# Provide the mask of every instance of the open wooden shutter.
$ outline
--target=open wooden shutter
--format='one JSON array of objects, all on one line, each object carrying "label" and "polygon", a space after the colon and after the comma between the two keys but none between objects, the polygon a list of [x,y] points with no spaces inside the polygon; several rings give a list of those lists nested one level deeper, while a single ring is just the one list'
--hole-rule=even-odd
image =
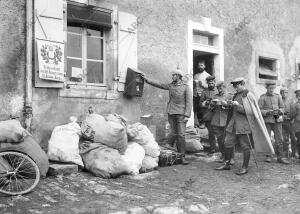
[{"label": "open wooden shutter", "polygon": [[123,12],[119,12],[118,17],[119,28],[118,37],[118,48],[119,46],[118,55],[118,74],[119,78],[118,91],[124,91],[124,87],[126,78],[127,68],[130,67],[134,69],[137,69],[137,17],[131,14]]},{"label": "open wooden shutter", "polygon": [[58,88],[63,88],[63,82],[50,81],[39,78],[38,67],[37,43],[37,39],[47,40],[51,41],[64,43],[64,39],[65,37],[63,28],[64,24],[63,13],[64,13],[63,8],[63,4],[64,4],[63,0],[34,0],[34,25],[35,33],[34,31],[35,39],[34,43],[35,45],[35,71],[34,73],[35,87]]}]

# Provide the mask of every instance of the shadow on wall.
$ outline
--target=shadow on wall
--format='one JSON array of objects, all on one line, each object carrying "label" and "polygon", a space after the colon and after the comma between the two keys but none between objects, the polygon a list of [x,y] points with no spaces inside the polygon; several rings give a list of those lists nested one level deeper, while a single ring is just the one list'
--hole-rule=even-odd
[{"label": "shadow on wall", "polygon": [[[145,82],[143,96],[141,100],[141,109],[142,115],[148,114],[152,114],[152,124],[156,126],[156,130],[157,130],[156,134],[158,139],[165,137],[165,124],[167,121],[166,111],[166,107],[168,100],[168,91],[153,87],[146,83]],[[140,64],[139,67],[140,71],[144,72],[148,78],[164,83],[171,83],[171,68],[167,68],[154,62],[150,61],[150,62]]]}]

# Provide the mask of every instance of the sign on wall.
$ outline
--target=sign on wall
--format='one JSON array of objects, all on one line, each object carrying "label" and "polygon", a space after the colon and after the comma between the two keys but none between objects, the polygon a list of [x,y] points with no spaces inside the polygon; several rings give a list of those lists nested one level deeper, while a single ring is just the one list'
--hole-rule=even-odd
[{"label": "sign on wall", "polygon": [[62,43],[44,40],[41,40],[37,39],[37,44],[38,62],[39,74],[39,78],[52,81],[64,82],[65,81],[64,74],[64,44]]}]

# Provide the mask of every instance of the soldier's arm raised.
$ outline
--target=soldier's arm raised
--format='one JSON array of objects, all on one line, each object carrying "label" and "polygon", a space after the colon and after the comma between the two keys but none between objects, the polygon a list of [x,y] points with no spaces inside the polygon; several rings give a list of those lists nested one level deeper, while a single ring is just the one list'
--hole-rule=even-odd
[{"label": "soldier's arm raised", "polygon": [[142,73],[141,76],[145,81],[147,83],[155,87],[166,90],[169,90],[170,86],[170,84],[161,83],[155,80],[150,79],[146,77],[144,73]]}]

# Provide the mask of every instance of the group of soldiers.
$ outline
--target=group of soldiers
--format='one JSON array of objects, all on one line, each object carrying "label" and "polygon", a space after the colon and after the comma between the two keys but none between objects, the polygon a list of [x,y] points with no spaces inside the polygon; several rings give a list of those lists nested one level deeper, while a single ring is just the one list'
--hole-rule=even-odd
[{"label": "group of soldiers", "polygon": [[[194,76],[194,82],[193,93],[187,83],[182,80],[183,75],[182,71],[178,69],[172,72],[172,82],[166,84],[155,81],[148,78],[142,72],[142,76],[147,83],[153,86],[169,91],[169,100],[167,108],[168,120],[170,124],[171,130],[168,140],[168,144],[172,147],[176,143],[177,151],[183,155],[182,164],[190,164],[185,158],[185,131],[186,123],[191,115],[192,105],[200,126],[205,125],[209,133],[210,153],[217,153],[217,143],[221,156],[219,162],[224,163],[215,170],[229,170],[234,163],[233,159],[234,155],[235,146],[238,142],[243,152],[243,165],[235,174],[242,175],[247,174],[251,151],[262,152],[267,153],[266,161],[271,163],[273,154],[277,154],[277,162],[284,164],[289,164],[288,158],[289,152],[289,141],[291,141],[291,156],[294,157],[300,153],[300,90],[295,90],[296,99],[287,99],[288,90],[285,86],[280,89],[280,95],[275,93],[276,84],[272,82],[266,83],[267,92],[260,97],[258,102],[255,97],[245,86],[245,79],[241,77],[237,78],[230,82],[236,92],[227,94],[226,85],[223,81],[216,82],[215,77],[208,74],[205,70],[205,62],[198,62],[198,71]],[[271,141],[271,133],[273,131],[275,140],[274,147]]]},{"label": "group of soldiers", "polygon": [[[216,153],[216,141],[222,156],[219,161],[225,163],[221,166],[216,168],[216,170],[229,170],[231,165],[235,163],[233,160],[235,144],[239,143],[243,151],[243,167],[235,174],[242,175],[247,173],[250,157],[250,151],[255,148],[255,150],[266,153],[266,162],[272,162],[272,154],[275,153],[277,157],[277,162],[284,164],[289,164],[288,157],[299,158],[300,150],[300,120],[300,90],[296,90],[294,99],[288,99],[288,87],[280,87],[280,94],[275,93],[276,86],[276,82],[266,82],[266,93],[262,94],[257,103],[253,94],[245,88],[245,80],[241,77],[230,82],[235,90],[234,94],[226,93],[226,84],[222,81],[216,82],[214,76],[210,76],[205,70],[205,66],[204,62],[199,62],[198,67],[199,73],[194,76],[194,106],[199,124],[204,123],[208,131],[210,149],[210,153]],[[274,143],[270,142],[272,131],[274,134]],[[291,155],[289,152],[289,142],[291,142]],[[201,76],[206,76],[205,80],[198,78]]]}]

